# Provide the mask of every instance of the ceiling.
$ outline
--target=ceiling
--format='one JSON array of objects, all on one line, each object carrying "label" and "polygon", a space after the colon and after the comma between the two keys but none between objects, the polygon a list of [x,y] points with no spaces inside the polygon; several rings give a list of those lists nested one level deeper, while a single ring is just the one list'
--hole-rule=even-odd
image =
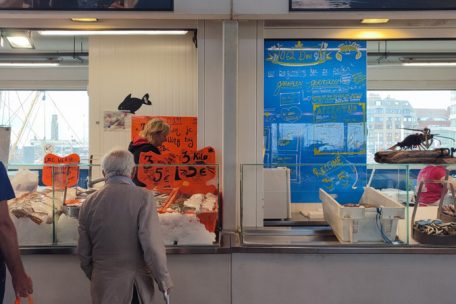
[{"label": "ceiling", "polygon": [[414,61],[418,60],[427,61],[456,61],[456,40],[395,40],[391,41],[383,40],[381,41],[368,41],[367,45],[368,57],[368,62],[369,66],[399,65],[406,61]]},{"label": "ceiling", "polygon": [[[11,60],[19,60],[27,58],[32,59],[46,59],[57,60],[62,63],[73,64],[87,64],[88,56],[88,36],[41,36],[37,30],[27,31],[31,37],[35,48],[30,50],[16,49],[10,47],[8,43],[4,43],[3,47],[0,47],[0,61]],[[368,59],[369,65],[400,64],[400,58],[409,56],[436,57],[441,56],[452,57],[456,62],[456,40],[395,40],[367,41]],[[12,30],[4,30],[0,32],[4,36]]]},{"label": "ceiling", "polygon": [[[40,60],[59,61],[62,66],[62,64],[73,65],[71,64],[83,65],[87,64],[88,56],[88,38],[85,36],[72,37],[74,36],[64,37],[58,37],[44,36],[40,35],[38,31],[21,31],[21,33],[29,35],[34,46],[34,49],[16,49],[11,47],[5,40],[2,48],[0,45],[0,61],[42,61]],[[2,30],[1,34],[3,37],[15,31]]]}]

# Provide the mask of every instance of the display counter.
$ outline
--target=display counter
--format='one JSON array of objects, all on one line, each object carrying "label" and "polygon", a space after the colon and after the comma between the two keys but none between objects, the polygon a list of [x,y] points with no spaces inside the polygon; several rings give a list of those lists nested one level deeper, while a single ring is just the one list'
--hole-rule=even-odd
[{"label": "display counter", "polygon": [[[422,251],[426,248],[439,249],[456,247],[455,231],[434,232],[441,241],[438,246],[433,242],[424,242],[413,237],[412,215],[415,202],[416,176],[425,165],[363,165],[335,160],[322,164],[273,165],[253,164],[245,164],[241,166],[241,244],[247,248],[286,248],[292,250],[307,252],[403,252],[407,250]],[[418,206],[414,222],[416,227],[418,223],[437,220],[443,228],[452,227],[455,217],[443,220],[442,211],[438,206]],[[454,198],[450,191],[444,191],[442,206],[454,206]],[[449,176],[456,173],[454,166],[445,166]]]},{"label": "display counter", "polygon": [[[217,303],[225,304],[232,303],[298,303],[297,300],[315,303],[364,303],[370,301],[381,304],[402,302],[424,304],[436,299],[443,303],[453,303],[454,299],[449,291],[454,273],[453,267],[449,267],[454,259],[454,252],[431,248],[418,251],[410,248],[406,250],[386,248],[345,248],[321,247],[311,248],[301,247],[244,246],[237,248],[231,248],[229,254],[168,254],[168,265],[175,284],[171,297],[173,303],[206,303],[208,298]],[[30,254],[22,256],[26,269],[34,281],[34,299],[36,303],[66,303],[71,304],[90,303],[90,288],[89,281],[79,267],[78,257],[70,254]],[[5,303],[14,303],[14,297],[9,277],[7,283]],[[423,277],[432,277],[432,288],[417,288]],[[374,298],[377,290],[384,291],[382,298]],[[157,292],[155,302],[161,303],[161,294]],[[414,290],[409,295],[405,290]],[[352,292],[355,285],[357,292]]]},{"label": "display counter", "polygon": [[[241,228],[238,235],[233,232],[221,232],[217,242],[195,246],[168,244],[167,248],[169,268],[176,286],[172,293],[172,303],[205,303],[209,297],[219,303],[294,303],[298,299],[318,303],[337,303],[341,301],[357,303],[372,301],[373,291],[386,291],[378,303],[412,302],[425,304],[438,297],[442,303],[450,303],[454,300],[448,292],[454,272],[449,266],[456,253],[456,247],[413,243],[409,233],[413,185],[411,181],[419,168],[389,166],[358,168],[357,172],[366,172],[364,183],[357,186],[362,197],[365,186],[369,185],[376,190],[393,189],[386,192],[404,208],[404,218],[398,218],[394,243],[372,242],[341,243],[335,234],[332,227],[326,223],[321,202],[292,203],[292,193],[287,190],[288,176],[292,176],[292,170],[273,174],[267,186],[264,182],[264,166],[243,166],[242,173]],[[20,246],[25,266],[34,280],[35,290],[34,297],[37,303],[63,302],[73,304],[90,302],[90,289],[89,282],[80,269],[75,244],[67,245],[58,242],[47,246]],[[264,197],[275,198],[267,203],[280,202],[281,206],[272,211],[284,214],[285,218],[264,218]],[[433,277],[433,288],[415,288],[422,277]],[[437,215],[435,207],[419,208],[418,218]],[[12,302],[14,298],[11,286],[7,286],[6,302]],[[159,303],[161,294],[157,293],[154,298]],[[414,288],[415,292],[409,294],[403,292]],[[358,287],[358,292],[353,294],[353,286]],[[178,205],[170,210],[182,210]],[[365,280],[370,277],[375,278],[375,285],[373,280]]]},{"label": "display counter", "polygon": [[[17,198],[8,201],[10,215],[17,231],[19,244],[25,251],[38,252],[42,250],[46,252],[53,248],[58,251],[66,252],[76,245],[78,240],[78,216],[80,207],[88,196],[102,186],[104,182],[98,165],[86,164],[36,165],[10,166],[8,173]],[[194,251],[214,252],[218,246],[219,220],[218,165],[210,165],[152,164],[135,167],[136,172],[143,174],[149,190],[153,191],[165,244],[174,248],[181,246],[202,246],[208,250],[196,249]],[[169,249],[172,253],[178,249]]]},{"label": "display counter", "polygon": [[[413,210],[416,174],[425,165],[373,165],[337,164],[333,166],[318,164],[300,164],[309,167],[300,172],[310,172],[312,177],[296,176],[294,166],[266,167],[261,164],[241,165],[241,224],[238,240],[235,233],[222,242],[224,235],[220,225],[220,208],[217,165],[153,165],[146,166],[144,171],[154,183],[154,191],[165,243],[170,254],[223,253],[273,250],[301,253],[427,253],[454,253],[456,246],[454,242],[438,245],[420,242],[412,237],[411,219]],[[51,253],[74,254],[78,238],[77,225],[78,207],[88,195],[103,185],[97,165],[79,164],[75,165],[35,165],[11,167],[9,172],[17,198],[8,202],[12,220],[16,226],[20,246],[24,254],[46,254]],[[437,206],[421,207],[417,208],[415,221],[438,219],[440,212]],[[185,176],[179,184],[167,185],[167,176]],[[298,202],[296,198],[320,196],[321,201],[311,202]],[[200,175],[193,180],[187,177],[196,172],[208,172],[208,178]],[[454,204],[452,198],[448,193],[443,203],[449,205]],[[296,187],[296,177],[304,182],[305,187]],[[316,176],[322,180],[319,188],[313,180]],[[454,167],[446,166],[450,175],[454,173]],[[320,193],[312,193],[316,188]],[[51,177],[51,183],[45,179]]]}]

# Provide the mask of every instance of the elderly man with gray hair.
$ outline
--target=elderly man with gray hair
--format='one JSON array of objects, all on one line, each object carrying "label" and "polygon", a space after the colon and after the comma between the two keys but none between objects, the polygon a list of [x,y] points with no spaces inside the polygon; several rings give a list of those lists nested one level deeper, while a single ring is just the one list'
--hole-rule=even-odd
[{"label": "elderly man with gray hair", "polygon": [[108,304],[152,303],[154,292],[153,278],[157,283],[159,289],[167,295],[173,285],[167,267],[166,251],[162,240],[157,212],[152,192],[134,185],[131,179],[131,175],[134,165],[133,155],[128,150],[113,150],[104,156],[101,166],[106,182],[103,188],[88,197],[81,208],[79,219],[79,240],[78,249],[82,269],[91,281],[91,290],[92,304]]}]

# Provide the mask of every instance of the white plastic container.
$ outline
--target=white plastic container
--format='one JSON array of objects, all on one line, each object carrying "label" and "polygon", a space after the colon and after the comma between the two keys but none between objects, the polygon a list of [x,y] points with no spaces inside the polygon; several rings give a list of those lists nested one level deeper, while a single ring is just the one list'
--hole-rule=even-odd
[{"label": "white plastic container", "polygon": [[[320,188],[320,198],[322,201],[324,218],[331,226],[335,235],[341,243],[376,242],[384,242],[386,238],[391,241],[395,241],[397,230],[397,224],[399,219],[404,219],[405,211],[404,206],[378,191],[370,187],[366,187],[359,203],[361,207],[345,207],[338,202],[330,195]],[[377,216],[378,212],[382,212],[378,221]],[[362,205],[368,205],[373,207],[365,207]],[[381,228],[384,232],[382,237]]]}]

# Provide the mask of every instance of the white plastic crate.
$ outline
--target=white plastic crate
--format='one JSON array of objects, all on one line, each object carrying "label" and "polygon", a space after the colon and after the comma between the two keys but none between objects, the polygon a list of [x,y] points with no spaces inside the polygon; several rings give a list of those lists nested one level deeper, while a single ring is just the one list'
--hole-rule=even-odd
[{"label": "white plastic crate", "polygon": [[[384,242],[384,238],[381,233],[379,225],[381,226],[384,236],[391,241],[395,241],[397,230],[397,224],[399,219],[404,219],[405,211],[404,206],[371,187],[366,187],[359,203],[361,207],[345,207],[337,202],[331,195],[320,189],[320,198],[323,204],[323,211],[325,219],[331,226],[334,233],[340,242],[345,243],[372,242]],[[378,209],[382,213],[378,222],[377,220]],[[373,207],[365,207],[362,205],[368,205]]]}]

